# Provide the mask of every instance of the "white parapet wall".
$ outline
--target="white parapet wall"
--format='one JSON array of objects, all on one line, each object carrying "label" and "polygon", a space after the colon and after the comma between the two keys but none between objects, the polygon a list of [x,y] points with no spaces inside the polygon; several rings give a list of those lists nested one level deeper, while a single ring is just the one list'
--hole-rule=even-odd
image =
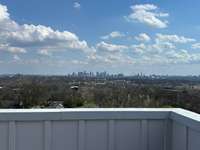
[{"label": "white parapet wall", "polygon": [[0,110],[0,150],[200,150],[200,115],[181,109],[142,109],[124,108],[116,109],[98,108],[96,109],[23,109],[25,110],[6,109]]}]

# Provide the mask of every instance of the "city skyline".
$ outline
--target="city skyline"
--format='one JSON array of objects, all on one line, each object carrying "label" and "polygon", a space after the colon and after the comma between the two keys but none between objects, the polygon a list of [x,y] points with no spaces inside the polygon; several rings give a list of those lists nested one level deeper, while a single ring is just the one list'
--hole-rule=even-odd
[{"label": "city skyline", "polygon": [[0,74],[14,74],[18,73],[25,74],[50,74],[62,75],[74,72],[79,72],[85,70],[88,72],[97,72],[105,71],[112,74],[122,73],[126,75],[133,75],[141,72],[145,74],[174,75],[200,75],[200,40],[199,36],[200,28],[200,22],[197,15],[200,11],[198,8],[200,1],[195,1],[191,2],[184,0],[180,2],[171,0],[167,1],[151,0],[129,0],[119,1],[109,0],[95,1],[71,0],[67,1],[63,0],[50,2],[46,0],[41,1],[37,0],[32,0],[28,1],[24,0],[0,0]]}]

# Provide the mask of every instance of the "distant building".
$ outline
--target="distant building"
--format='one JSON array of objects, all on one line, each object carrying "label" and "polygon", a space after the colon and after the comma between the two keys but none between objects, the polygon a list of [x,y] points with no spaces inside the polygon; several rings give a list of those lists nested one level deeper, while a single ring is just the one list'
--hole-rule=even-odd
[{"label": "distant building", "polygon": [[63,103],[63,101],[50,101],[49,104],[48,108],[64,108]]},{"label": "distant building", "polygon": [[71,86],[70,88],[73,90],[77,91],[79,88],[79,86]]}]

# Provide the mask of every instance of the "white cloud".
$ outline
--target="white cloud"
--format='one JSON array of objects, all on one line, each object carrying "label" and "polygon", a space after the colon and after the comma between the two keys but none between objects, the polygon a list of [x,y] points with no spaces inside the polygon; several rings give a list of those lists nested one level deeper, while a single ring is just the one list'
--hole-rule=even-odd
[{"label": "white cloud", "polygon": [[178,64],[195,63],[199,63],[200,61],[200,53],[190,52],[187,50],[181,49],[179,44],[184,44],[188,42],[192,42],[195,41],[195,40],[191,38],[187,38],[182,36],[176,36],[172,35],[174,36],[166,36],[166,38],[162,38],[158,40],[157,35],[154,43],[141,43],[136,45],[132,45],[130,48],[134,51],[132,51],[134,55],[133,58],[134,59],[136,64],[160,64],[158,65],[167,64]]},{"label": "white cloud", "polygon": [[66,31],[62,32],[58,31],[55,31],[49,27],[48,27],[41,25],[36,25],[38,26],[32,25],[26,25],[26,24],[21,26],[15,31],[10,31],[2,33],[6,39],[11,45],[19,47],[33,48],[37,48],[56,49],[78,49],[83,50],[87,48],[87,44],[86,41],[80,41],[78,37],[74,34],[70,32]]},{"label": "white cloud", "polygon": [[78,2],[74,2],[74,8],[79,9],[81,8],[81,4]]},{"label": "white cloud", "polygon": [[194,43],[196,44],[192,44],[192,49],[200,49],[200,43]]},{"label": "white cloud", "polygon": [[120,52],[124,50],[128,49],[128,47],[124,45],[122,45],[110,44],[103,41],[103,42],[98,43],[96,47],[98,50],[105,52],[109,52],[113,53],[116,52]]},{"label": "white cloud", "polygon": [[159,52],[167,51],[176,49],[176,47],[173,43],[167,42],[162,42],[156,41],[153,45],[152,43],[151,50],[152,48],[152,52],[153,50]]},{"label": "white cloud", "polygon": [[103,41],[99,43],[98,43],[95,48],[96,50],[95,52],[88,56],[88,61],[93,64],[94,63],[103,65],[104,64],[115,65],[125,63],[123,64],[129,63],[131,62],[131,58],[126,54],[126,50],[127,51],[129,47],[124,45],[119,45],[115,44],[107,43]]},{"label": "white cloud", "polygon": [[138,40],[142,42],[140,44],[130,45],[118,45],[110,43],[102,42],[98,43],[96,46],[96,52],[89,56],[88,59],[95,63],[108,64],[116,65],[117,64],[145,64],[143,65],[152,64],[156,64],[160,65],[167,64],[178,64],[195,63],[200,62],[200,53],[196,53],[187,51],[180,48],[181,44],[183,44],[196,41],[192,38],[187,38],[183,36],[173,35],[156,34],[155,39],[150,42],[145,42],[151,40],[151,38],[145,38],[145,36],[141,36],[142,34],[138,35],[140,36],[135,37],[137,41]]},{"label": "white cloud", "polygon": [[106,40],[110,39],[117,38],[125,37],[125,34],[121,32],[118,31],[114,31],[109,34],[101,37],[101,39]]},{"label": "white cloud", "polygon": [[38,54],[46,56],[51,56],[53,54],[51,52],[45,49],[42,49],[38,51]]},{"label": "white cloud", "polygon": [[26,53],[26,50],[23,48],[11,46],[8,44],[0,44],[0,51],[6,51],[12,53]]},{"label": "white cloud", "polygon": [[135,58],[136,64],[155,64],[159,65],[174,64],[182,64],[191,63],[195,63],[200,61],[200,53],[190,53],[186,50],[177,49],[175,50],[162,51],[161,53],[143,53],[140,57],[136,58],[138,57]]},{"label": "white cloud", "polygon": [[[57,62],[61,65],[65,65],[68,61],[69,63],[78,65],[82,64],[86,65],[91,64],[100,64],[103,66],[106,64],[119,66],[118,65],[123,63],[125,67],[128,64],[162,64],[185,63],[193,63],[200,62],[200,53],[196,53],[185,50],[183,50],[178,45],[197,41],[195,39],[182,36],[179,36],[175,34],[156,34],[155,39],[151,39],[146,33],[142,33],[134,38],[142,43],[133,45],[121,44],[116,44],[110,43],[103,41],[99,43],[92,47],[89,47],[86,41],[80,40],[78,36],[72,32],[66,31],[61,31],[55,30],[50,27],[42,25],[24,24],[20,25],[9,17],[10,16],[7,10],[6,6],[0,5],[0,52],[8,52],[13,54],[13,58],[15,61],[20,60],[19,62],[22,63],[24,62],[30,64],[32,63],[39,64],[44,60],[47,65],[51,59],[41,57],[41,59],[36,58],[28,60],[21,60],[19,56],[20,53],[29,53],[29,49],[41,55],[53,56],[53,53],[61,51],[68,51],[73,52],[77,51],[82,52],[84,56],[73,58],[65,59],[64,61],[63,57],[57,57],[52,59],[52,64]],[[142,10],[146,13],[153,13],[153,17],[149,19],[155,20],[168,15],[159,12],[158,8],[154,5],[147,5],[137,5],[133,6],[134,13]],[[126,36],[123,32],[115,31],[103,37],[104,40],[108,39],[119,38]],[[194,43],[191,47],[195,49],[200,48],[200,43]],[[158,21],[153,23],[158,23]]]},{"label": "white cloud", "polygon": [[183,36],[174,35],[160,34],[156,34],[156,40],[158,41],[167,42],[180,43],[184,43],[195,42],[196,40],[192,38],[188,38]]},{"label": "white cloud", "polygon": [[14,55],[13,58],[16,62],[17,61],[21,60],[21,59],[18,55]]},{"label": "white cloud", "polygon": [[136,40],[142,42],[147,42],[151,40],[151,38],[149,37],[150,36],[145,33],[140,33],[139,35],[135,37]]},{"label": "white cloud", "polygon": [[0,5],[0,20],[9,19],[9,13],[7,11],[7,7],[2,5]]},{"label": "white cloud", "polygon": [[187,50],[180,50],[178,51],[172,51],[166,52],[166,54],[167,58],[175,63],[179,62],[183,62],[188,63],[190,60],[191,62],[191,56],[193,56],[189,54]]},{"label": "white cloud", "polygon": [[50,27],[49,27],[42,25],[37,25],[29,24],[31,25],[26,24],[20,25],[16,22],[11,19],[7,10],[7,7],[0,4],[0,50],[2,50],[13,53],[24,53],[29,50],[42,50],[41,54],[45,54],[43,49],[45,49],[47,55],[47,51],[53,52],[61,50],[80,50],[84,52],[91,50],[88,46],[86,41],[81,41],[77,35],[68,31],[62,31],[54,30]]},{"label": "white cloud", "polygon": [[143,54],[147,48],[145,44],[143,43],[137,45],[133,45],[132,44],[131,49],[133,49],[134,53]]},{"label": "white cloud", "polygon": [[156,54],[156,55],[166,51],[172,50],[176,49],[176,46],[174,44],[167,42],[159,42],[155,41],[157,42],[148,44],[142,43],[130,46],[132,47],[130,48],[134,50],[132,51],[137,54],[152,55]]},{"label": "white cloud", "polygon": [[124,53],[104,54],[106,53],[96,52],[98,53],[94,53],[93,55],[88,56],[88,61],[89,63],[87,64],[100,64],[104,66],[105,64],[109,64],[109,66],[112,65],[118,66],[120,64],[132,64],[134,62],[132,58],[129,56],[124,54]]},{"label": "white cloud", "polygon": [[168,13],[164,13],[160,12],[157,6],[152,4],[141,4],[139,5],[135,5],[131,6],[132,12],[131,14],[125,17],[128,21],[134,21],[142,23],[152,27],[159,28],[166,28],[168,25],[168,21],[162,18],[165,18],[169,16],[169,14]]}]

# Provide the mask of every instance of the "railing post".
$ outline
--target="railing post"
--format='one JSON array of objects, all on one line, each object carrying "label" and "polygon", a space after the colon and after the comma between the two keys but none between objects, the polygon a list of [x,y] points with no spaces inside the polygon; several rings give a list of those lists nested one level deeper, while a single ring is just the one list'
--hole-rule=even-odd
[{"label": "railing post", "polygon": [[52,136],[51,132],[52,133],[51,125],[51,121],[45,121],[44,124],[44,143],[45,141],[44,146],[45,148],[43,149],[47,150],[51,150],[51,146],[52,140],[51,142]]},{"label": "railing post", "polygon": [[148,150],[148,121],[146,120],[142,120],[141,123],[141,150]]},{"label": "railing post", "polygon": [[109,128],[109,138],[108,145],[109,143],[108,148],[108,150],[115,150],[115,144],[114,146],[115,142],[115,133],[114,120],[109,120],[108,126]]},{"label": "railing post", "polygon": [[85,150],[85,128],[86,130],[85,126],[85,122],[86,121],[83,120],[79,121],[78,130],[78,150]]},{"label": "railing post", "polygon": [[186,126],[186,150],[189,150],[189,128],[190,127]]},{"label": "railing post", "polygon": [[15,145],[16,140],[15,142],[16,134],[16,130],[15,121],[10,121],[9,124],[9,150],[15,150],[16,144]]},{"label": "railing post", "polygon": [[164,122],[164,148],[162,149],[167,150],[171,150],[172,148],[172,120],[168,119],[167,118]]}]

